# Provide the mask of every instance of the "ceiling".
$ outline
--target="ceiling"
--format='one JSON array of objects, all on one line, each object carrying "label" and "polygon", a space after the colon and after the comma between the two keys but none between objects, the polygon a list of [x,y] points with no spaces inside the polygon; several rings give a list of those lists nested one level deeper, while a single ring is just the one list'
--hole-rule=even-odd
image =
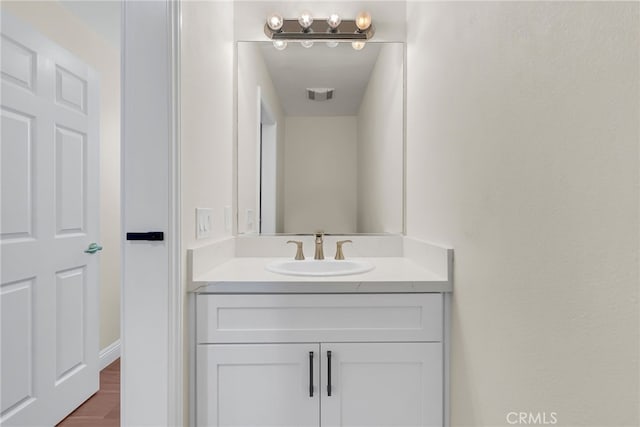
[{"label": "ceiling", "polygon": [[[290,42],[286,49],[280,51],[274,48],[271,42],[251,42],[260,44],[262,54],[285,114],[291,116],[324,116],[357,115],[372,70],[377,60],[380,49],[380,43],[368,43],[363,50],[357,51],[352,48],[350,43],[340,43],[336,48],[328,48],[324,42],[316,42],[312,48],[304,48],[298,43]],[[314,101],[307,99],[306,88],[335,88],[333,98],[325,101]]]}]

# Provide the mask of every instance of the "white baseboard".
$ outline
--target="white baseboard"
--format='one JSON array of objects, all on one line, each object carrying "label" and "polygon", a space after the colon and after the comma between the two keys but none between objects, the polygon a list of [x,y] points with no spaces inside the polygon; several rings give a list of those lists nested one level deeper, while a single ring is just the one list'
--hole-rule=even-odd
[{"label": "white baseboard", "polygon": [[120,340],[118,339],[103,349],[99,353],[99,367],[100,371],[112,363],[120,357]]}]

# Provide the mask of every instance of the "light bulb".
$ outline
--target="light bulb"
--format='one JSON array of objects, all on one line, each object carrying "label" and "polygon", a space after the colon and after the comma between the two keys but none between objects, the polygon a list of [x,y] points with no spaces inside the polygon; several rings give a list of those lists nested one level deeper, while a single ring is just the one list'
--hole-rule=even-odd
[{"label": "light bulb", "polygon": [[310,12],[306,11],[303,11],[300,15],[298,21],[301,27],[305,30],[306,30],[312,25],[313,21],[313,19]]},{"label": "light bulb", "polygon": [[353,49],[358,51],[363,49],[365,47],[366,43],[363,41],[353,41],[352,43],[352,47]]},{"label": "light bulb", "polygon": [[278,31],[282,29],[284,21],[281,15],[274,13],[269,16],[267,20],[267,24],[270,29],[277,32]]},{"label": "light bulb", "polygon": [[356,17],[355,21],[356,25],[360,31],[364,31],[368,29],[371,25],[371,16],[368,12],[364,11],[361,11]]},{"label": "light bulb", "polygon": [[326,41],[326,46],[330,48],[334,48],[338,46],[338,42],[336,41],[328,41],[327,43]]},{"label": "light bulb", "polygon": [[340,25],[341,21],[341,19],[339,15],[335,13],[332,13],[327,20],[327,23],[332,30],[336,30],[339,25]]},{"label": "light bulb", "polygon": [[313,45],[313,41],[309,40],[305,40],[300,42],[300,44],[305,48],[311,48]]},{"label": "light bulb", "polygon": [[287,46],[287,41],[285,40],[274,40],[273,43],[274,47],[278,50],[284,50]]}]

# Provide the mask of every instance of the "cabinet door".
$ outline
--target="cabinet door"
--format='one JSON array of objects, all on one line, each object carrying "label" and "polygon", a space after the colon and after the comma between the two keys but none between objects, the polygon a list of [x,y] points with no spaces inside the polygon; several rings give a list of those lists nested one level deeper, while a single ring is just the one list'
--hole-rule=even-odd
[{"label": "cabinet door", "polygon": [[[319,426],[319,344],[249,344],[220,345],[198,345],[196,374],[197,390],[197,426]],[[313,384],[313,394],[309,389]]]},{"label": "cabinet door", "polygon": [[[321,391],[322,395],[321,416],[323,427],[346,426],[413,426],[443,426],[442,343],[322,343],[321,348]],[[330,394],[328,388],[330,379],[331,385]]]}]

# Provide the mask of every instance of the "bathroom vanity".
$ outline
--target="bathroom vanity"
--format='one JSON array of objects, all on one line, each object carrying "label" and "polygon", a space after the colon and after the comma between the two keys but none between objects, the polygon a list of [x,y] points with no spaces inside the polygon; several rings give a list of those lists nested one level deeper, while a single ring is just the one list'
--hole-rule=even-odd
[{"label": "bathroom vanity", "polygon": [[[191,343],[191,421],[200,426],[448,426],[448,375],[449,311],[452,288],[452,251],[402,236],[404,228],[404,43],[396,42],[367,43],[367,49],[355,51],[349,42],[312,50],[293,42],[284,49],[274,49],[273,42],[237,41],[237,189],[233,233],[237,236],[189,251],[189,291]],[[330,103],[297,95],[313,92],[320,82],[334,94]],[[331,236],[309,235],[319,228],[338,235]],[[326,260],[309,260],[315,255]]]},{"label": "bathroom vanity", "polygon": [[[450,294],[452,290],[452,251],[400,236],[351,236],[355,243],[344,252],[373,264],[373,270],[359,274],[325,277],[284,275],[268,271],[266,267],[274,261],[292,257],[292,248],[286,246],[286,236],[253,238],[245,237],[230,239],[190,252],[193,368],[193,419],[198,426],[242,425],[247,426],[448,426],[448,342]],[[331,238],[327,238],[326,249],[333,247]]]}]

